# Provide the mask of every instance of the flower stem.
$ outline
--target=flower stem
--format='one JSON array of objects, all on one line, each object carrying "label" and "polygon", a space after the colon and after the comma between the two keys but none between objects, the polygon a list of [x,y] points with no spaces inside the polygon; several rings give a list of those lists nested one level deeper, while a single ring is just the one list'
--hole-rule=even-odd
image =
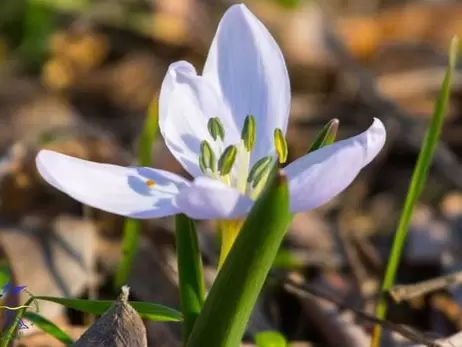
[{"label": "flower stem", "polygon": [[219,222],[219,229],[221,233],[221,247],[219,260],[218,265],[218,270],[220,269],[233,245],[234,242],[241,228],[244,221],[242,220],[224,220]]}]

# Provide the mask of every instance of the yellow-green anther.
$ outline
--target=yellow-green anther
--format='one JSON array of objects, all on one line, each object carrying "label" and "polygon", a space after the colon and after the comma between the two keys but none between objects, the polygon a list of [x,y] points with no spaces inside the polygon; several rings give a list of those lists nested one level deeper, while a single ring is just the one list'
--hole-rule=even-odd
[{"label": "yellow-green anther", "polygon": [[221,121],[218,117],[213,117],[215,118],[210,118],[208,122],[208,130],[210,134],[215,141],[219,138],[222,140],[224,140],[225,133],[223,125]]},{"label": "yellow-green anther", "polygon": [[199,164],[202,170],[210,169],[212,172],[216,172],[216,158],[214,153],[213,150],[208,142],[204,140],[204,141],[201,142],[200,151]]},{"label": "yellow-green anther", "polygon": [[256,130],[255,117],[252,115],[248,115],[245,119],[241,135],[241,138],[247,151],[247,152],[251,152],[253,150],[256,137]]},{"label": "yellow-green anther", "polygon": [[257,161],[253,166],[250,171],[248,177],[247,182],[250,183],[254,182],[253,186],[257,186],[256,185],[255,181],[259,178],[263,177],[263,173],[270,167],[270,163],[272,162],[272,157],[270,156],[266,156]]},{"label": "yellow-green anther", "polygon": [[288,153],[288,147],[286,139],[285,139],[283,131],[281,129],[277,128],[274,132],[274,142],[276,151],[278,155],[279,161],[279,163],[283,164],[287,161]]},{"label": "yellow-green anther", "polygon": [[199,166],[202,172],[205,174],[207,173],[207,165],[205,161],[204,156],[201,154],[199,157]]},{"label": "yellow-green anther", "polygon": [[233,145],[230,145],[225,149],[223,153],[220,157],[218,161],[218,169],[221,175],[228,175],[231,170],[235,162],[237,154],[237,146]]}]

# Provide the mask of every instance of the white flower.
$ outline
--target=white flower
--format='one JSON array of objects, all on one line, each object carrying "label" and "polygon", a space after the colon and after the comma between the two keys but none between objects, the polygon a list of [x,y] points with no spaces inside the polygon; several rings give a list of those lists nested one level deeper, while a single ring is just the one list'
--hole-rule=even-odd
[{"label": "white flower", "polygon": [[[285,61],[277,44],[265,27],[243,4],[232,6],[223,16],[211,45],[202,76],[197,74],[193,66],[181,60],[170,66],[162,84],[159,103],[159,120],[160,130],[171,153],[195,179],[191,182],[170,172],[143,167],[123,167],[86,161],[43,149],[37,156],[36,161],[39,172],[48,183],[84,204],[116,214],[138,218],[153,218],[183,213],[194,219],[231,219],[243,216],[247,213],[263,187],[270,169],[275,160],[285,161],[286,151],[284,136],[288,122],[290,103],[290,86]],[[284,168],[290,187],[290,208],[293,213],[315,208],[325,203],[348,187],[358,174],[378,153],[384,145],[386,134],[383,124],[376,118],[369,129],[360,135],[332,144],[298,159]]]}]

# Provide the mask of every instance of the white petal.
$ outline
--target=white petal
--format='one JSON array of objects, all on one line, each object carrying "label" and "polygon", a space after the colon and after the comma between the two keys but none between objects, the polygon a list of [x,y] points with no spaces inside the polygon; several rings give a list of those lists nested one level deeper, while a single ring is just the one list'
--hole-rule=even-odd
[{"label": "white petal", "polygon": [[217,159],[220,155],[219,148],[214,142],[207,129],[208,120],[212,117],[219,117],[222,121],[225,131],[225,144],[234,143],[239,139],[238,134],[228,109],[223,104],[212,84],[197,74],[193,66],[186,62],[177,62],[170,66],[162,85],[159,102],[159,124],[161,132],[170,151],[189,173],[195,177],[202,175],[199,164],[200,141],[207,140],[215,151]]},{"label": "white petal", "polygon": [[[133,167],[129,168],[108,164],[102,164],[84,160],[47,150],[41,150],[36,158],[36,164],[39,172],[48,183],[82,203],[111,213],[138,218],[152,218],[170,215],[178,213],[178,209],[172,203],[172,199],[178,194],[180,190],[185,188],[191,183],[176,175],[162,170],[140,167]],[[151,188],[147,187],[146,180],[155,180],[155,185]]]},{"label": "white petal", "polygon": [[322,205],[330,200],[349,186],[363,167],[370,163],[383,147],[386,139],[386,131],[382,122],[375,118],[373,124],[364,132],[358,135],[322,148],[296,160],[284,169],[289,181],[291,205],[291,212],[298,212],[310,210]]},{"label": "white petal", "polygon": [[167,72],[162,84],[159,97],[159,124],[161,132],[163,131],[163,126],[166,117],[168,113],[168,107],[171,94],[176,84],[177,73],[189,74],[196,75],[196,71],[194,67],[189,63],[185,61],[178,61],[170,65]]},{"label": "white petal", "polygon": [[175,199],[175,203],[185,214],[194,219],[230,219],[239,217],[246,214],[252,205],[253,201],[242,195],[236,190],[216,180],[206,177],[197,177],[191,186],[183,190]]},{"label": "white petal", "polygon": [[238,129],[241,130],[246,116],[250,114],[255,116],[257,134],[255,148],[252,154],[252,163],[264,156],[274,152],[273,135],[275,128],[281,128],[285,133],[289,116],[290,100],[290,83],[284,58],[277,43],[265,27],[248,9],[244,4],[232,5],[224,15],[220,23],[209,51],[203,75],[214,84],[221,96],[230,108]]}]

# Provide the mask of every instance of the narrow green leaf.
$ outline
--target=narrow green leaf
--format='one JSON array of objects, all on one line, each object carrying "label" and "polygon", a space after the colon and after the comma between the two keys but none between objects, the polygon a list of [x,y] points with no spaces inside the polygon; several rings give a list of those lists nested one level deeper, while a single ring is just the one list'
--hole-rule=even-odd
[{"label": "narrow green leaf", "polygon": [[51,35],[56,29],[55,16],[54,10],[45,4],[28,0],[26,2],[26,6],[22,32],[22,38],[19,47],[18,46],[20,54],[24,56],[34,69],[38,69],[45,60],[46,60],[48,40]]},{"label": "narrow green leaf", "polygon": [[[44,296],[37,296],[35,299],[57,303],[69,308],[79,311],[98,315],[102,314],[112,306],[114,302],[113,300],[91,300]],[[132,307],[137,311],[142,318],[148,319],[154,321],[169,321],[174,322],[183,320],[181,313],[171,308],[158,304],[147,302],[135,302],[129,302]]]},{"label": "narrow green leaf", "polygon": [[138,155],[137,155],[139,166],[151,166],[153,162],[153,145],[157,136],[159,128],[158,123],[158,106],[156,102],[152,102],[148,110],[148,115],[147,115],[143,129],[138,141]]},{"label": "narrow green leaf", "polygon": [[71,337],[65,332],[53,323],[44,317],[34,312],[27,312],[26,312],[23,317],[33,322],[35,326],[39,327],[43,331],[54,337],[58,340],[64,344],[69,345],[74,343]]},{"label": "narrow green leaf", "polygon": [[283,335],[278,332],[272,331],[263,331],[265,332],[258,333],[255,338],[255,340],[257,347],[287,347],[287,341]]},{"label": "narrow green leaf", "polygon": [[182,214],[175,216],[176,227],[176,244],[178,263],[179,286],[180,292],[180,298],[182,313],[184,318],[183,323],[183,341],[187,340],[195,322],[200,313],[205,299],[205,285],[202,266],[201,256],[194,221]]},{"label": "narrow green leaf", "polygon": [[132,218],[126,218],[124,223],[124,227],[122,245],[122,258],[118,266],[115,276],[115,281],[114,286],[116,290],[120,288],[127,283],[133,261],[134,261],[136,253],[138,249],[139,241],[139,235],[141,232],[142,225],[140,220],[130,219]]},{"label": "narrow green leaf", "polygon": [[[386,272],[381,291],[384,293],[393,285],[395,278],[403,247],[406,239],[408,227],[411,219],[415,203],[419,197],[427,178],[434,151],[438,143],[444,121],[444,117],[447,112],[447,105],[449,100],[452,76],[456,62],[456,57],[458,50],[458,40],[455,36],[452,41],[449,56],[449,64],[435,107],[431,122],[426,134],[423,145],[418,157],[417,163],[414,170],[397,229],[388,262]],[[378,303],[376,310],[376,316],[381,319],[384,319],[387,311],[387,302],[382,298]],[[378,347],[380,343],[381,330],[380,326],[375,326],[372,338],[371,346]]]},{"label": "narrow green leaf", "polygon": [[309,153],[331,144],[335,141],[338,129],[339,123],[339,119],[333,119],[327,123],[320,131],[308,150],[307,153]]},{"label": "narrow green leaf", "polygon": [[[114,287],[117,292],[120,288],[127,283],[133,261],[137,252],[139,243],[139,236],[141,232],[142,225],[142,221],[128,218],[125,219],[122,247],[122,258],[116,271]],[[138,158],[138,163],[142,166],[152,166],[153,156],[152,150],[154,142],[158,133],[158,108],[157,103],[152,102],[150,106],[148,112],[144,127],[139,139]]]},{"label": "narrow green leaf", "polygon": [[273,171],[262,194],[254,205],[232,247],[210,291],[201,313],[194,326],[186,347],[203,347],[207,346],[220,347],[234,347],[238,346],[243,335],[251,313],[291,220],[291,215],[289,211],[289,193],[286,178],[281,171]]},{"label": "narrow green leaf", "polygon": [[0,289],[4,287],[11,279],[11,269],[9,265],[6,260],[2,260],[0,263]]}]

